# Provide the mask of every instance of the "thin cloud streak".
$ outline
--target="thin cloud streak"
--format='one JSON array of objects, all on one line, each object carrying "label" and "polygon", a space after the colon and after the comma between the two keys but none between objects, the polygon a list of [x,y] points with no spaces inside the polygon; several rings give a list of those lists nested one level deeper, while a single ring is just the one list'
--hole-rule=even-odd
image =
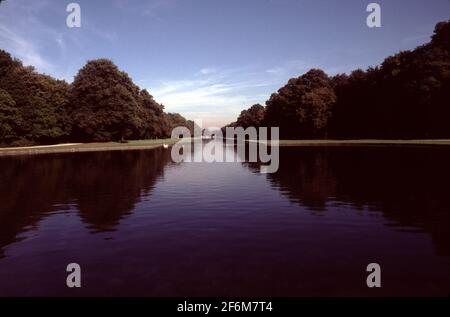
[{"label": "thin cloud streak", "polygon": [[[30,2],[26,1],[17,0],[3,2],[4,10],[0,11],[0,47],[22,61],[24,65],[35,67],[38,71],[53,75],[58,67],[46,57],[43,51],[52,41],[59,51],[65,50],[65,45],[62,33],[57,31],[43,23],[36,16],[47,10],[54,10],[54,6],[47,0]],[[9,13],[14,11],[14,15]]]},{"label": "thin cloud streak", "polygon": [[312,64],[302,60],[292,60],[282,64],[266,70],[266,72],[272,75],[279,76],[286,76],[292,74],[298,74],[302,72],[304,72],[312,68]]},{"label": "thin cloud streak", "polygon": [[[199,73],[205,75],[199,78],[194,74],[190,80],[168,81],[162,82],[155,88],[149,88],[155,99],[164,104],[168,111],[174,111],[179,112],[191,119],[200,118],[205,120],[206,124],[224,125],[237,116],[241,110],[255,103],[264,103],[272,91],[273,82],[266,82],[252,78],[242,78],[249,75],[245,72],[240,73],[236,70],[227,69],[220,71],[203,71],[206,69],[211,70],[214,68],[203,68]],[[254,78],[266,78],[259,74]]]},{"label": "thin cloud streak", "polygon": [[3,25],[0,25],[0,46],[7,51],[12,53],[16,57],[20,59],[24,64],[24,65],[33,66],[40,71],[49,73],[54,67],[53,65],[44,58],[42,56],[37,50],[35,46],[17,33],[11,30],[7,27]]}]

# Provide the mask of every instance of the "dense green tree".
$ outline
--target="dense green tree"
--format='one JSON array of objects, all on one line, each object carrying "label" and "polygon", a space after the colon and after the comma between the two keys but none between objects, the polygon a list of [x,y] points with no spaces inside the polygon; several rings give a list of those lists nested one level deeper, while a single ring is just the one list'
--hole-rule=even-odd
[{"label": "dense green tree", "polygon": [[250,127],[256,127],[256,128],[260,127],[263,123],[263,122],[265,115],[265,109],[262,105],[258,104],[255,104],[248,109],[241,112],[237,120],[237,125],[245,128]]},{"label": "dense green tree", "polygon": [[[450,126],[448,122],[450,115],[450,21],[437,23],[431,42],[410,51],[404,51],[386,58],[380,66],[355,70],[350,75],[340,74],[330,78],[321,70],[314,69],[299,77],[292,79],[266,102],[266,114],[263,124],[280,127],[280,135],[284,138],[313,138],[322,137],[345,138],[450,138]],[[239,126],[246,126],[248,114],[244,109],[235,124]]]},{"label": "dense green tree", "polygon": [[0,50],[0,87],[2,91],[0,124],[2,128],[0,144],[38,144],[55,143],[63,141],[117,141],[127,138],[142,139],[170,137],[172,127],[182,125],[193,129],[193,122],[188,121],[178,114],[164,114],[164,106],[156,102],[147,90],[142,90],[134,84],[127,74],[121,71],[109,60],[101,59],[88,62],[79,72],[71,85],[48,76],[36,73],[32,67],[24,67],[20,61],[11,57],[8,53]]},{"label": "dense green tree", "polygon": [[194,136],[194,122],[190,120],[186,120],[184,117],[177,113],[169,113],[165,114],[165,120],[164,124],[165,132],[166,137],[170,137],[171,135],[172,130],[177,127],[185,127],[189,129],[192,136],[193,134]]},{"label": "dense green tree", "polygon": [[325,135],[328,120],[331,115],[331,108],[336,99],[331,79],[321,70],[316,69],[312,69],[302,76],[289,80],[288,84],[281,88],[277,93],[273,94],[267,102],[266,113],[266,121],[269,125],[280,127],[280,136],[287,138],[300,138],[321,137]]},{"label": "dense green tree", "polygon": [[77,74],[72,85],[70,102],[73,121],[74,136],[85,141],[102,141],[121,140],[137,134],[137,131],[144,127],[143,119],[140,115],[139,95],[140,91],[125,72],[120,71],[110,60],[104,59],[89,61]]},{"label": "dense green tree", "polygon": [[412,51],[405,51],[386,58],[380,67],[370,68],[366,71],[358,70],[353,72],[346,81],[335,80],[335,89],[338,100],[333,108],[333,116],[330,123],[330,134],[336,137],[351,138],[359,137],[364,138],[443,138],[450,137],[450,129],[447,121],[450,116],[449,99],[450,67],[450,56],[448,43],[450,39],[450,22],[445,22],[437,25],[431,42]]},{"label": "dense green tree", "polygon": [[0,89],[0,140],[6,144],[10,143],[18,138],[17,133],[17,126],[21,119],[19,116],[19,112],[16,106],[15,102],[9,94],[9,93],[2,89]]},{"label": "dense green tree", "polygon": [[164,125],[165,123],[164,110],[164,106],[156,102],[147,90],[143,89],[140,93],[140,99],[139,103],[140,107],[139,111],[144,123],[142,128],[137,138],[149,139],[154,138],[159,138],[166,137],[166,133]]},{"label": "dense green tree", "polygon": [[147,90],[142,90],[134,84],[128,74],[119,70],[110,60],[101,59],[88,62],[80,71],[75,78],[71,91],[71,109],[73,120],[73,134],[76,138],[87,141],[114,141],[123,140],[127,138],[143,139],[170,137],[172,128],[176,126],[189,126],[188,121],[179,114],[164,114],[164,106],[157,103]]},{"label": "dense green tree", "polygon": [[[68,137],[70,133],[70,122],[68,122],[67,107],[69,86],[66,82],[54,79],[49,76],[39,74],[31,67],[24,67],[20,61],[11,58],[9,54],[0,50],[0,88],[8,92],[15,103],[21,120],[17,121],[16,129],[15,133],[18,138],[29,143],[46,143],[57,142]],[[15,141],[9,138],[8,142]]]},{"label": "dense green tree", "polygon": [[432,40],[431,45],[432,45],[436,47],[440,47],[448,52],[449,50],[450,52],[450,19],[449,21],[445,21],[437,23],[435,27],[434,33],[432,37]]}]

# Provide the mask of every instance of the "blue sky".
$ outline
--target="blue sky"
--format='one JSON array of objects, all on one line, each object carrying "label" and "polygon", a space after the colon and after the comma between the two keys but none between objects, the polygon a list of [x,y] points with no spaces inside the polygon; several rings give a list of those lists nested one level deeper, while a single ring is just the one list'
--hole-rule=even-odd
[{"label": "blue sky", "polygon": [[[167,0],[83,0],[75,1],[53,0],[6,0],[0,4],[0,48],[8,51],[28,65],[33,65],[40,71],[71,82],[76,73],[88,60],[105,57],[111,59],[142,88],[147,88],[157,101],[163,103],[169,112],[179,112],[190,119],[202,118],[205,126],[221,126],[234,120],[240,111],[256,103],[263,103],[290,78],[299,76],[310,68],[321,68],[331,75],[379,64],[388,55],[428,42],[436,23],[450,18],[450,0],[444,0],[397,0],[375,1],[353,0]],[[366,6],[371,2],[380,3],[382,11],[382,28],[371,28],[366,27]],[[81,5],[82,28],[67,28],[66,23],[66,6],[72,1]]]}]

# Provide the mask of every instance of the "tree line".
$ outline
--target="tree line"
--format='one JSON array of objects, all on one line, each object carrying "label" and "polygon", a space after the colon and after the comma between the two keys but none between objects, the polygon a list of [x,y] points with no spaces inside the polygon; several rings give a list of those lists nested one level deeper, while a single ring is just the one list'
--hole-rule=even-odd
[{"label": "tree line", "polygon": [[257,104],[241,112],[236,122],[229,125],[245,127],[254,126],[280,127],[280,136],[285,139],[312,138],[450,138],[450,21],[437,23],[430,42],[411,51],[403,51],[384,60],[381,65],[364,70],[358,69],[348,74],[340,74],[331,77],[319,69],[312,69],[300,77],[290,79],[287,84],[271,96],[264,106]]},{"label": "tree line", "polygon": [[172,129],[177,126],[185,126],[193,130],[193,122],[187,120],[177,113],[166,113],[162,104],[156,102],[147,90],[139,88],[125,72],[119,70],[113,62],[107,59],[90,60],[78,73],[71,84],[36,72],[33,67],[23,65],[20,60],[11,57],[10,53],[0,50],[0,144],[16,146],[65,142],[92,142],[123,141],[127,139],[145,139],[170,137]]}]

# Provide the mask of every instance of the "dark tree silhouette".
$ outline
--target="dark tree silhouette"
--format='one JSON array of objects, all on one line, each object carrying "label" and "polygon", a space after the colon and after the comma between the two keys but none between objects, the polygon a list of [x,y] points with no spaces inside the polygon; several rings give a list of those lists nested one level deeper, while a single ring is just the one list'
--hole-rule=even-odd
[{"label": "dark tree silhouette", "polygon": [[[437,23],[431,42],[412,51],[405,51],[386,58],[380,66],[363,70],[355,70],[350,75],[340,74],[330,78],[321,70],[313,69],[300,77],[292,79],[266,102],[265,125],[280,127],[281,138],[320,138],[324,137],[341,138],[450,138],[450,126],[448,122],[450,115],[449,101],[450,97],[450,21]],[[246,126],[246,109],[233,125]]]},{"label": "dark tree silhouette", "polygon": [[241,112],[237,120],[236,125],[246,128],[249,127],[260,127],[263,123],[263,122],[265,115],[265,109],[262,105],[258,104],[255,104],[248,109]]},{"label": "dark tree silhouette", "polygon": [[19,112],[16,106],[15,102],[9,94],[9,93],[2,89],[0,89],[0,139],[8,142],[17,138],[16,132],[17,130],[17,125],[20,120]]},{"label": "dark tree silhouette", "polygon": [[331,107],[336,100],[331,80],[322,70],[312,69],[302,76],[289,80],[288,84],[280,89],[277,93],[273,94],[267,102],[266,115],[266,120],[270,125],[280,127],[280,135],[287,138],[306,137],[321,137],[325,135],[328,120],[331,115]]}]

